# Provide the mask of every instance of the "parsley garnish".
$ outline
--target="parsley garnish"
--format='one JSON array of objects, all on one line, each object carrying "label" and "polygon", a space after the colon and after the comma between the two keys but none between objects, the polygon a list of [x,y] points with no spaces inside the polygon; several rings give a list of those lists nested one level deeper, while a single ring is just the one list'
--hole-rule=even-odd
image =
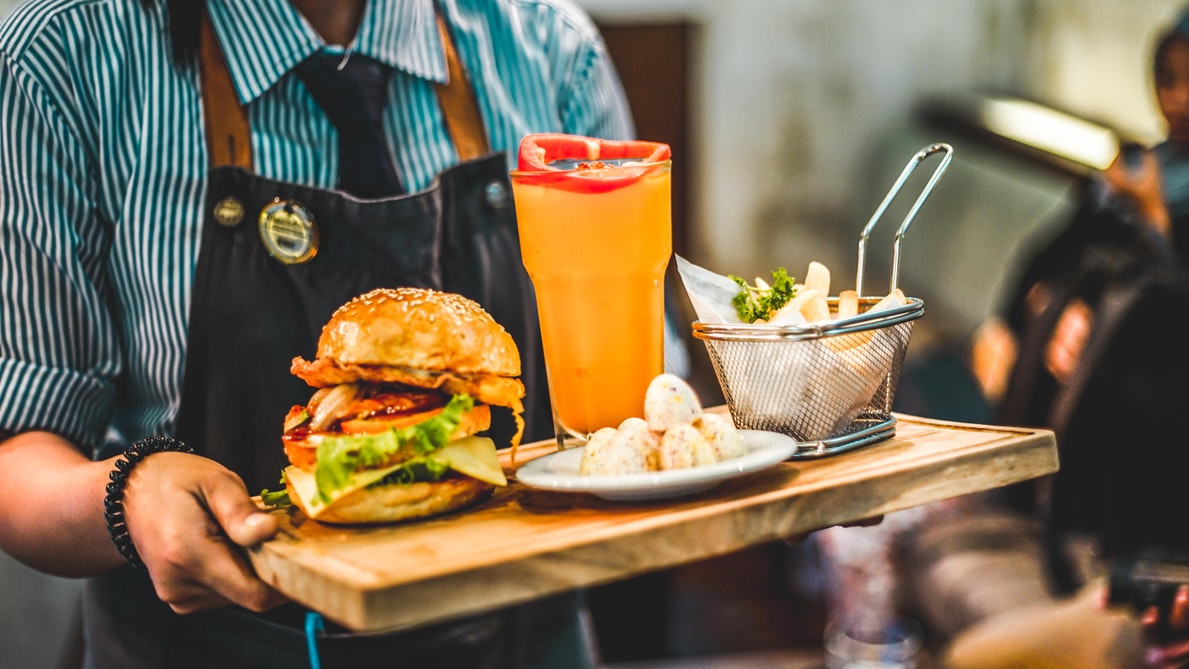
[{"label": "parsley garnish", "polygon": [[733,297],[732,302],[741,321],[754,324],[757,320],[766,320],[794,297],[797,290],[794,279],[790,277],[783,266],[771,272],[773,281],[770,287],[748,284],[743,278],[729,274],[730,279],[737,283],[741,288],[740,292]]}]

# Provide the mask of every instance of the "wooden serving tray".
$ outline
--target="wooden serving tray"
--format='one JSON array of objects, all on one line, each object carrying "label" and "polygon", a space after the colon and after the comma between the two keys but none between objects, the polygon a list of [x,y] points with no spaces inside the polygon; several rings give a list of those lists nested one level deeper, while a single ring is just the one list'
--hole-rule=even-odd
[{"label": "wooden serving tray", "polygon": [[[899,415],[894,437],[857,450],[820,459],[782,462],[775,467],[726,481],[711,490],[690,497],[649,502],[609,502],[588,494],[535,490],[513,480],[484,503],[452,515],[405,524],[363,528],[340,528],[312,522],[296,511],[275,511],[283,526],[278,536],[250,552],[251,561],[262,578],[296,601],[355,631],[408,629],[733,552],[746,547],[1051,474],[1058,469],[1056,442],[1051,431],[955,423]],[[557,450],[552,440],[521,446],[516,465]],[[500,454],[510,479],[515,471],[506,452]]]}]

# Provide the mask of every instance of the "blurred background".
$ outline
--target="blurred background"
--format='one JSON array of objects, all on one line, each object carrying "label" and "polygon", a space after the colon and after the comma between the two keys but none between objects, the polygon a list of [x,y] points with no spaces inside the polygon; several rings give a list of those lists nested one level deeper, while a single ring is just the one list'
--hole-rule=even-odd
[{"label": "blurred background", "polygon": [[[1077,181],[1112,157],[1117,137],[1155,143],[1163,134],[1151,91],[1150,62],[1153,35],[1183,7],[1172,0],[623,0],[579,0],[602,28],[634,108],[640,137],[672,144],[675,158],[674,207],[675,251],[719,273],[754,277],[782,265],[799,278],[813,259],[832,268],[835,290],[853,285],[859,233],[906,163],[925,145],[942,141],[954,146],[954,163],[914,222],[905,241],[899,285],[907,294],[925,299],[926,314],[915,330],[909,359],[944,350],[958,360],[973,330],[993,309],[1014,272],[1020,246],[1064,221],[1071,209]],[[762,548],[677,570],[652,591],[646,581],[628,584],[648,622],[623,618],[619,630],[603,615],[604,659],[639,663],[650,658],[753,653],[820,641],[820,611],[787,586],[787,552],[781,547]],[[0,555],[0,667],[69,667],[78,660],[75,615],[78,583],[41,576]],[[925,162],[872,240],[865,286],[871,295],[885,291],[891,255],[891,235],[935,163]],[[720,398],[700,343],[692,340],[696,386],[708,404]],[[615,612],[615,592],[603,607]],[[0,14],[16,3],[0,0]]]},{"label": "blurred background", "polygon": [[[990,311],[1020,240],[1063,218],[1071,183],[1089,163],[1112,156],[1094,130],[1152,143],[1163,133],[1151,93],[1150,55],[1154,30],[1172,19],[1182,4],[1169,0],[892,0],[735,0],[730,3],[692,0],[581,0],[603,28],[632,101],[641,136],[672,142],[684,183],[674,188],[678,252],[720,273],[756,276],[782,265],[800,277],[811,259],[828,264],[837,280],[853,284],[858,234],[902,168],[920,147],[936,141],[954,145],[955,163],[915,222],[905,243],[901,287],[926,301],[930,321],[960,338]],[[891,248],[872,242],[867,277],[884,279]],[[880,229],[891,235],[907,207],[891,210]],[[1018,100],[1042,105],[1012,110],[1001,102]],[[1010,127],[995,126],[991,116],[1003,112]],[[1003,141],[1023,136],[1032,144]],[[927,177],[932,163],[917,171]]]}]

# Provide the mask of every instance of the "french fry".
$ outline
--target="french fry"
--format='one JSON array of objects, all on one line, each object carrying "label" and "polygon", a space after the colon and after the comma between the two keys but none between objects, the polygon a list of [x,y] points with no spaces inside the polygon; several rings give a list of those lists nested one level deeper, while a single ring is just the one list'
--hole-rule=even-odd
[{"label": "french fry", "polygon": [[906,303],[906,298],[902,290],[897,288],[882,299],[868,311],[876,311],[895,307],[902,306]]},{"label": "french fry", "polygon": [[858,316],[858,296],[856,291],[852,290],[844,290],[839,293],[837,318],[842,319]]},{"label": "french fry", "polygon": [[818,295],[816,291],[803,287],[796,292],[798,293],[768,319],[768,324],[787,325],[802,325],[806,320],[802,312],[803,305]]},{"label": "french fry", "polygon": [[[872,340],[875,334],[874,329],[861,332],[827,338],[823,340],[834,351],[842,354],[866,345]],[[903,305],[907,302],[904,293],[897,288],[882,299],[870,309],[866,313]],[[842,310],[842,295],[840,295],[839,309]],[[861,362],[862,358],[852,358],[855,363]],[[855,291],[843,291],[852,293]]]},{"label": "french fry", "polygon": [[[823,342],[838,354],[845,354],[853,350],[858,350],[869,343],[873,338],[873,331],[867,330],[861,332],[835,336],[826,338]],[[839,293],[838,310],[838,318],[847,318],[858,314],[858,296],[855,290],[846,290]],[[861,361],[861,357],[849,356],[847,361],[853,366]],[[889,301],[888,297],[880,302]],[[896,300],[893,294],[891,301]]]},{"label": "french fry", "polygon": [[817,291],[817,294],[825,297],[830,295],[830,270],[823,264],[812,260],[809,264],[805,277],[804,286],[812,290]]},{"label": "french fry", "polygon": [[801,313],[809,323],[830,320],[830,313],[828,303],[826,299],[823,295],[814,295],[811,299],[807,300],[801,308]]}]

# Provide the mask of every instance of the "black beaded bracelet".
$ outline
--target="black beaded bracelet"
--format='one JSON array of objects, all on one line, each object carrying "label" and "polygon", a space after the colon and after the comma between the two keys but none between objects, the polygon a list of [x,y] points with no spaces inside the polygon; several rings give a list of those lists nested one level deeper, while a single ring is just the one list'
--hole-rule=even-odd
[{"label": "black beaded bracelet", "polygon": [[113,543],[127,562],[142,571],[146,569],[135,548],[129,533],[123,506],[124,490],[129,475],[135,466],[149,455],[161,452],[174,452],[193,453],[193,449],[177,439],[158,436],[144,439],[131,444],[115,462],[115,467],[109,476],[111,482],[107,484],[104,502],[104,514],[109,534]]}]

